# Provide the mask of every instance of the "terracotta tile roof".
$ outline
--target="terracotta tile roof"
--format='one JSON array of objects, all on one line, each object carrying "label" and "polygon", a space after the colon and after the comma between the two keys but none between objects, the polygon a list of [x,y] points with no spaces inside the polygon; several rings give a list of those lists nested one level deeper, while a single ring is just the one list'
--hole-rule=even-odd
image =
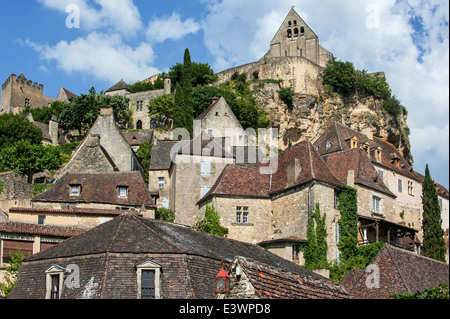
[{"label": "terracotta tile roof", "polygon": [[[84,173],[76,174],[68,173],[55,183],[55,185],[42,194],[34,198],[32,201],[43,202],[83,203],[102,203],[125,206],[140,207],[144,205],[147,207],[154,207],[154,202],[139,172],[111,172],[109,173]],[[118,186],[128,187],[128,191],[127,198],[118,198]],[[81,185],[81,191],[79,196],[70,196],[70,186],[76,186]]]},{"label": "terracotta tile roof", "polygon": [[219,196],[223,195],[230,196],[241,196],[257,198],[270,198],[269,194],[270,180],[270,175],[260,174],[259,168],[253,166],[237,165],[228,164],[224,169],[214,185],[211,189],[199,202],[199,203],[203,202],[213,196]]},{"label": "terracotta tile roof", "polygon": [[[123,210],[111,209],[104,209],[82,208],[55,209],[35,208],[29,208],[13,207],[15,208],[10,208],[9,213],[36,214],[48,214],[79,215],[105,216],[117,217],[121,215],[125,212]],[[129,212],[132,214],[141,215],[137,210],[133,210]]]},{"label": "terracotta tile roof", "polygon": [[258,297],[262,299],[347,299],[348,295],[344,289],[337,283],[322,277],[306,275],[307,274],[297,274],[268,265],[248,258],[238,257],[236,262],[240,264],[245,274],[254,288]]},{"label": "terracotta tile roof", "polygon": [[87,229],[82,229],[70,227],[49,226],[43,225],[32,224],[13,222],[8,222],[4,223],[0,223],[0,233],[17,234],[22,234],[43,236],[47,236],[65,238],[70,238],[78,235],[84,233]]},{"label": "terracotta tile roof", "polygon": [[71,97],[76,97],[77,95],[64,88],[63,89],[68,99],[73,98]]},{"label": "terracotta tile roof", "polygon": [[130,146],[136,146],[148,141],[150,144],[153,137],[153,131],[151,130],[143,130],[139,132],[123,132],[123,134],[125,138]]},{"label": "terracotta tile roof", "polygon": [[415,292],[427,289],[433,286],[436,287],[440,284],[449,283],[449,265],[443,262],[420,256],[412,252],[398,248],[385,244],[377,255],[370,264],[378,267],[380,274],[379,281],[380,287],[376,289],[371,289],[367,287],[366,282],[368,276],[373,274],[373,272],[362,272],[358,271],[348,274],[351,278],[344,277],[341,281],[348,287],[352,288],[347,290],[352,298],[365,299],[387,299],[389,295],[399,293],[404,291],[409,292]]},{"label": "terracotta tile roof", "polygon": [[359,148],[355,149],[351,149],[340,152],[333,153],[323,156],[323,158],[329,168],[336,177],[341,181],[346,184],[349,170],[353,170],[355,173],[355,183],[363,185],[382,192],[391,196],[395,196],[385,184],[372,164],[368,155],[363,149]]},{"label": "terracotta tile roof", "polygon": [[[308,141],[303,141],[286,150],[278,155],[278,168],[272,179],[271,193],[282,191],[285,189],[295,187],[309,182],[314,180],[324,182],[336,186],[341,186],[344,184],[334,176],[312,144]],[[287,170],[288,162],[295,159],[298,159],[300,164],[301,169],[295,181],[292,185],[287,185]]]}]

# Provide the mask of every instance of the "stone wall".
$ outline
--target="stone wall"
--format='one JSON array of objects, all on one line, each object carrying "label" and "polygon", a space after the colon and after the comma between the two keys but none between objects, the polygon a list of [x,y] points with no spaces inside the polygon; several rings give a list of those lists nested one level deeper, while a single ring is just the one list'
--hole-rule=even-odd
[{"label": "stone wall", "polygon": [[22,74],[18,77],[13,73],[5,82],[2,86],[1,111],[5,112],[9,112],[18,113],[25,109],[25,99],[29,99],[29,105],[34,108],[42,107],[43,103],[43,85],[26,79]]},{"label": "stone wall", "polygon": [[16,200],[23,199],[29,199],[32,194],[34,190],[33,186],[27,183],[27,177],[22,177],[13,173],[0,173],[0,180],[4,182],[3,185],[3,190],[0,194],[0,201]]}]

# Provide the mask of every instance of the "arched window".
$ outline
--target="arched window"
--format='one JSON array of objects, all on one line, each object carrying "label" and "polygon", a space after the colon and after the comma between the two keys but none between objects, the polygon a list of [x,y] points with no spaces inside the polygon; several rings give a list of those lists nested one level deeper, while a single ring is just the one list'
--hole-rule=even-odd
[{"label": "arched window", "polygon": [[142,129],[142,121],[140,120],[138,120],[136,124],[136,128],[140,130]]},{"label": "arched window", "polygon": [[293,22],[295,27],[296,25],[297,27],[297,20],[295,20]]},{"label": "arched window", "polygon": [[156,119],[152,119],[150,124],[150,128],[152,129],[156,129],[157,127],[157,121]]},{"label": "arched window", "polygon": [[288,23],[289,28],[290,27],[292,26],[292,22],[290,20]]},{"label": "arched window", "polygon": [[303,35],[305,31],[304,27],[301,27],[300,30],[300,34],[302,34]]},{"label": "arched window", "polygon": [[300,29],[296,28],[294,30],[294,35],[296,38],[299,34],[299,30]]},{"label": "arched window", "polygon": [[293,30],[289,29],[287,31],[287,37],[290,38],[292,37],[292,31]]}]

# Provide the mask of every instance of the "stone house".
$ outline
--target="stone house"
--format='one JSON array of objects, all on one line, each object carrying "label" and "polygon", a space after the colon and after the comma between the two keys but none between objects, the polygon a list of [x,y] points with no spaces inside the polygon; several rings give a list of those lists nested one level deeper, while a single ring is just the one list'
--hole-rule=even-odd
[{"label": "stone house", "polygon": [[149,111],[147,106],[149,101],[165,94],[171,94],[171,81],[168,73],[164,79],[164,89],[160,90],[153,90],[133,93],[126,83],[122,79],[117,83],[107,90],[105,91],[105,95],[119,95],[129,99],[130,107],[133,111],[133,129],[143,129],[147,130],[152,129],[156,129],[158,125],[157,121],[150,119],[148,112]]},{"label": "stone house", "polygon": [[[281,271],[285,271],[292,275],[288,280],[299,278],[308,278],[308,284],[303,286],[304,290],[310,290],[310,282],[315,282],[317,291],[322,290],[322,297],[347,297],[345,292],[339,285],[273,254],[258,246],[195,231],[182,226],[157,220],[143,218],[127,213],[93,229],[35,255],[28,257],[23,263],[16,284],[9,297],[11,299],[200,299],[215,299],[215,278],[222,266],[226,267],[238,256]],[[295,296],[308,298],[308,292]],[[287,295],[291,288],[286,280]],[[303,288],[296,286],[295,290]]]},{"label": "stone house", "polygon": [[56,100],[62,102],[67,102],[71,100],[69,99],[75,98],[77,95],[64,88],[61,88],[56,98]]},{"label": "stone house", "polygon": [[234,147],[247,146],[249,143],[247,134],[232,111],[225,99],[222,97],[213,99],[212,104],[196,118],[194,120],[194,137],[200,136],[204,131],[210,136],[216,139],[216,141],[222,140],[222,144],[227,151],[231,152],[233,146]]},{"label": "stone house", "polygon": [[[370,168],[365,158],[366,165],[365,171],[371,174],[365,179],[375,181],[371,183],[372,187],[376,184],[382,185],[386,196],[386,187],[391,194],[387,197],[373,193],[371,202],[369,197],[360,201],[358,209],[364,216],[374,218],[377,223],[381,220],[393,227],[393,234],[398,234],[403,236],[392,235],[399,245],[405,244],[415,246],[423,239],[421,230],[423,209],[421,199],[422,191],[423,175],[415,171],[398,150],[391,144],[375,136],[369,131],[363,133],[351,129],[335,122],[317,140],[313,145],[324,158],[336,158],[334,164],[330,163],[335,168],[333,172],[343,180],[347,178],[348,174],[344,167],[349,164],[349,159],[344,158],[346,153],[351,154],[350,150],[362,149],[366,154],[374,168]],[[449,217],[448,212],[449,193],[445,187],[436,182],[436,187],[441,205],[444,232],[448,226]],[[410,237],[405,243],[399,238]],[[368,192],[359,192],[358,197],[363,195]],[[374,224],[372,219],[365,224]],[[369,205],[367,210],[362,203]],[[418,235],[414,240],[413,232]],[[373,230],[372,226],[365,231]],[[393,203],[388,197],[394,198]],[[372,205],[372,212],[369,211]],[[374,173],[373,169],[378,173]]]},{"label": "stone house", "polygon": [[109,173],[67,173],[60,179],[48,190],[32,199],[32,207],[46,209],[72,209],[74,208],[110,210],[139,210],[145,217],[154,217],[154,201],[145,184],[139,172],[113,172]]},{"label": "stone house", "polygon": [[265,247],[294,262],[303,264],[304,260],[298,253],[298,243],[306,241],[309,213],[319,202],[322,215],[326,213],[326,225],[328,234],[334,234],[327,239],[329,249],[328,256],[331,261],[336,254],[337,246],[335,231],[340,215],[334,204],[334,194],[343,184],[330,171],[321,157],[309,141],[304,141],[277,155],[278,169],[271,174],[261,174],[260,169],[264,164],[252,166],[228,165],[209,192],[197,203],[200,211],[204,212],[207,205],[214,205],[221,218],[221,224],[229,229],[229,237],[253,243],[260,243]]},{"label": "stone house", "polygon": [[115,121],[112,108],[101,109],[99,116],[83,140],[74,152],[72,158],[61,171],[59,177],[67,173],[94,172],[112,172],[114,171],[127,172],[139,171],[142,177],[144,176],[144,168],[122,132],[116,124]]},{"label": "stone house", "polygon": [[142,143],[147,142],[151,145],[153,144],[153,134],[154,134],[153,130],[142,130],[138,132],[123,132],[123,134],[129,145],[130,145],[134,152],[137,152],[140,147]]},{"label": "stone house", "polygon": [[51,145],[55,146],[70,143],[64,135],[64,130],[59,128],[59,124],[55,116],[50,119],[49,124],[47,124],[35,121],[30,111],[26,116],[27,119],[41,130],[43,134],[43,139],[42,144],[47,145]]},{"label": "stone house", "polygon": [[420,256],[411,252],[385,244],[384,246],[370,264],[364,269],[354,269],[345,276],[340,282],[352,299],[386,299],[391,295],[403,292],[408,292],[413,293],[427,289],[433,286],[436,287],[442,284],[449,283],[449,265],[445,263],[428,258]]}]

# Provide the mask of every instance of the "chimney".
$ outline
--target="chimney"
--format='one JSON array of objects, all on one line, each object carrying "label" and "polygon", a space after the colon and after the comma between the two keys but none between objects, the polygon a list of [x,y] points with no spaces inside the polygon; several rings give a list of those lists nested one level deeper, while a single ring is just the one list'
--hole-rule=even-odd
[{"label": "chimney", "polygon": [[294,184],[301,170],[300,161],[298,158],[297,158],[290,160],[287,164],[287,182],[286,186],[288,187]]},{"label": "chimney", "polygon": [[100,110],[100,115],[103,116],[109,115],[113,115],[113,108],[103,108],[101,109]]},{"label": "chimney", "polygon": [[352,187],[356,186],[355,185],[355,172],[354,170],[350,170],[348,171],[347,182],[347,186]]},{"label": "chimney", "polygon": [[55,116],[53,116],[49,122],[49,134],[51,138],[52,144],[53,146],[57,146],[58,145],[59,125],[57,120]]}]

